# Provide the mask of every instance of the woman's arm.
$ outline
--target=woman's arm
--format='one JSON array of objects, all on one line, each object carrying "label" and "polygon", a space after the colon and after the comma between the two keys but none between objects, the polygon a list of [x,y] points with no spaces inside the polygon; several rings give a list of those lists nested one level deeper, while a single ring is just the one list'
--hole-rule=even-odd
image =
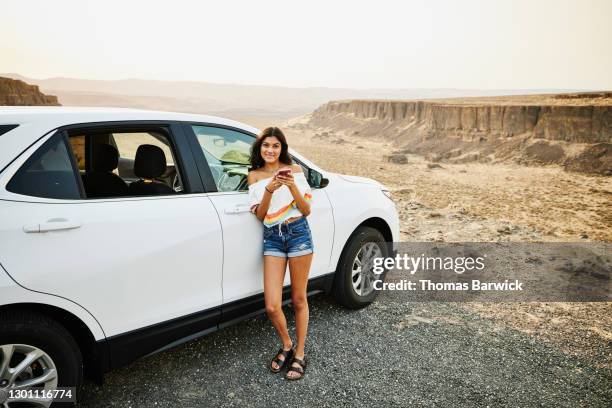
[{"label": "woman's arm", "polygon": [[268,192],[269,188],[266,186],[267,187],[264,193],[261,203],[257,206],[255,214],[258,220],[263,221],[267,212],[269,208],[270,202],[272,197],[272,193]]},{"label": "woman's arm", "polygon": [[[286,185],[289,189],[295,201],[296,205],[298,209],[304,216],[308,216],[311,210],[310,205],[304,198],[302,194],[295,183],[292,174],[287,177],[279,176],[278,178],[280,182]],[[303,173],[301,166],[295,164],[292,168],[292,173]]]},{"label": "woman's arm", "polygon": [[[272,196],[272,192],[279,188],[282,184],[278,181],[273,178],[266,186],[261,202],[256,206],[255,214],[258,220],[263,221],[268,211]],[[247,180],[249,185],[257,181],[255,176],[251,171],[248,175]]]}]

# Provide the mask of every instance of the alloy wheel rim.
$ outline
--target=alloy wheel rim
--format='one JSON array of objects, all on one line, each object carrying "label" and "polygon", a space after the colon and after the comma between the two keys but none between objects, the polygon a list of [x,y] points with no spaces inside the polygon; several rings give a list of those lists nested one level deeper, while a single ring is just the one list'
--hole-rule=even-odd
[{"label": "alloy wheel rim", "polygon": [[361,246],[354,259],[352,265],[351,277],[353,289],[358,296],[367,296],[374,290],[373,286],[374,282],[378,278],[374,272],[373,263],[374,258],[382,257],[382,251],[379,245],[373,242],[367,242]]},{"label": "alloy wheel rim", "polygon": [[33,406],[38,407],[50,407],[53,399],[9,399],[9,390],[40,389],[56,389],[58,385],[58,377],[56,365],[48,354],[38,347],[24,344],[2,344],[0,347],[0,407],[5,408],[11,408],[11,404],[16,402],[29,403]]}]

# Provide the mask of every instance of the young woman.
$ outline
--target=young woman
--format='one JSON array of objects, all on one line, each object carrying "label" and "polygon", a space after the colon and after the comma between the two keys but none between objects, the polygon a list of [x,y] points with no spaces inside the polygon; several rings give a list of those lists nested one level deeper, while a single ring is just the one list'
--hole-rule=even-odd
[{"label": "young woman", "polygon": [[[248,176],[250,209],[264,225],[263,240],[264,274],[264,294],[266,311],[282,342],[282,346],[270,363],[271,372],[279,373],[285,366],[289,366],[285,378],[295,380],[302,378],[306,369],[305,342],[309,317],[309,312],[306,294],[309,271],[313,254],[312,236],[306,216],[310,214],[311,189],[299,165],[293,165],[288,152],[288,146],[284,135],[278,127],[268,127],[258,136],[251,149],[251,168]],[[297,346],[293,344],[288,332],[286,319],[282,309],[282,291],[287,262],[290,270],[292,303],[295,314]]]}]

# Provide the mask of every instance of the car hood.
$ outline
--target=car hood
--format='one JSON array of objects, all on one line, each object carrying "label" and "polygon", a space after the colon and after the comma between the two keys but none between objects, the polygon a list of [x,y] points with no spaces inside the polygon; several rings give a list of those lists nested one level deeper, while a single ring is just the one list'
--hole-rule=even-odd
[{"label": "car hood", "polygon": [[340,174],[335,174],[337,177],[345,181],[353,183],[373,185],[383,189],[387,188],[384,185],[377,181],[369,178],[357,176],[348,175]]}]

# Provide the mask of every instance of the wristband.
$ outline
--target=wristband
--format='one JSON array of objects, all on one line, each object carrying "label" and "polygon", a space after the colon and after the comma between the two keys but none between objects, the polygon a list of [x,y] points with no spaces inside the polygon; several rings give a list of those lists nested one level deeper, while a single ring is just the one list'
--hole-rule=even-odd
[{"label": "wristband", "polygon": [[270,191],[266,185],[265,190],[268,191],[271,195],[273,192],[274,191]]}]

